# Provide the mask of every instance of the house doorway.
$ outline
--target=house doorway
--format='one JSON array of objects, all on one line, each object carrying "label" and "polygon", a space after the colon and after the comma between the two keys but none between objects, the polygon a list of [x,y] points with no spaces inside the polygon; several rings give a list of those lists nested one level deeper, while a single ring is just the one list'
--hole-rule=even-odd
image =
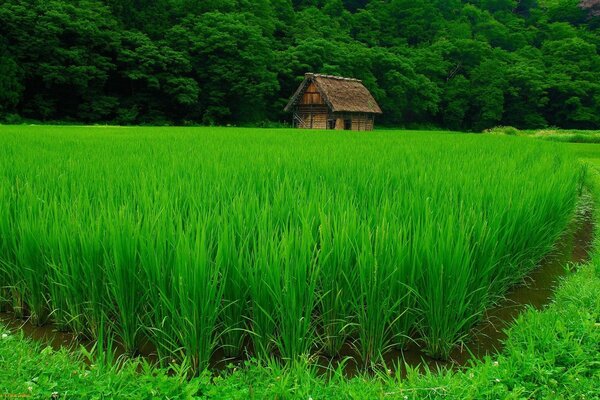
[{"label": "house doorway", "polygon": [[352,128],[352,123],[351,119],[345,119],[344,122],[344,130],[351,130]]}]

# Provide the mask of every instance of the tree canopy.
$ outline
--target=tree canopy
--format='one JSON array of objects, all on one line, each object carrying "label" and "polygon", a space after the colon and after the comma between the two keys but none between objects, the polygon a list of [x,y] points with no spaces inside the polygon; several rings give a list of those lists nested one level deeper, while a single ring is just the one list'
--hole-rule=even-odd
[{"label": "tree canopy", "polygon": [[588,129],[600,129],[600,0],[206,0],[201,2],[189,0],[4,0],[0,6],[0,119],[11,122],[20,118],[44,121],[102,122],[125,124],[257,124],[269,121],[290,121],[282,108],[307,71],[361,78],[385,111],[381,123],[398,126],[435,126],[465,130],[482,130],[499,124],[531,129],[546,126]]}]

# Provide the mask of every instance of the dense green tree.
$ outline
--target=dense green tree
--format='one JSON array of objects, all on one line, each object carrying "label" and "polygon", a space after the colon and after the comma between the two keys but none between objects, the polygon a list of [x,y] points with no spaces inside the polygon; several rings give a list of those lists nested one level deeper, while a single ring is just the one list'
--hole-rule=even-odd
[{"label": "dense green tree", "polygon": [[492,127],[501,123],[504,112],[505,93],[507,84],[505,72],[508,66],[498,59],[491,58],[485,60],[472,71],[470,75],[471,91],[470,89],[471,99],[470,117],[472,127],[476,130],[480,130]]},{"label": "dense green tree", "polygon": [[133,124],[255,124],[268,120],[285,121],[291,119],[282,109],[307,71],[352,76],[363,80],[386,112],[379,121],[390,125],[438,125],[454,129],[479,130],[498,124],[523,128],[548,126],[600,128],[600,1],[594,0],[151,0],[5,0],[0,3],[0,119],[14,120],[19,116],[32,119]]},{"label": "dense green tree", "polygon": [[548,84],[549,102],[546,110],[549,123],[559,126],[564,125],[581,128],[592,128],[597,126],[600,121],[600,76],[600,59],[595,45],[586,42],[579,38],[575,37],[544,42],[542,50],[548,71]]},{"label": "dense green tree", "polygon": [[119,39],[114,19],[105,7],[96,2],[82,1],[77,5],[61,1],[36,1],[26,3],[19,1],[7,1],[0,8],[0,34],[8,45],[8,52],[21,70],[23,93],[20,103],[22,114],[28,117],[45,119],[52,118],[69,117],[89,121],[101,119],[110,115],[116,106],[117,99],[105,94],[104,87],[110,74],[114,69],[112,57],[118,46]]},{"label": "dense green tree", "polygon": [[586,22],[586,14],[584,10],[580,5],[580,0],[543,0],[542,3],[546,9],[548,18],[552,21],[559,22],[567,22],[574,25],[579,25]]},{"label": "dense green tree", "polygon": [[379,44],[379,33],[381,30],[380,22],[371,10],[361,10],[351,16],[350,23],[350,33],[353,39],[370,46],[375,46]]},{"label": "dense green tree", "polygon": [[20,70],[17,63],[8,53],[5,47],[0,46],[0,115],[14,112],[21,99],[23,88],[20,77]]},{"label": "dense green tree", "polygon": [[198,112],[195,117],[200,118],[204,123],[255,122],[265,118],[267,112],[265,98],[278,89],[276,74],[269,70],[273,59],[269,44],[257,26],[248,23],[246,14],[211,12],[195,17],[186,18],[181,24],[174,27],[168,32],[167,41],[175,49],[186,54],[192,65],[192,73],[201,90],[198,102]]},{"label": "dense green tree", "polygon": [[469,111],[470,90],[470,82],[462,75],[455,75],[449,79],[444,88],[444,92],[442,98],[442,121],[444,125],[451,129],[461,129],[465,124],[466,115]]},{"label": "dense green tree", "polygon": [[507,87],[505,97],[503,123],[520,128],[536,128],[543,127],[548,124],[544,117],[544,109],[548,103],[548,86],[545,67],[539,60],[540,51],[534,48],[525,48],[513,56],[506,68],[506,75]]},{"label": "dense green tree", "polygon": [[406,43],[410,45],[417,45],[425,43],[430,44],[444,25],[444,21],[438,8],[435,7],[433,3],[427,0],[391,0],[388,2],[370,2],[369,7],[376,13],[376,17],[381,23],[381,44],[388,46],[401,45]]},{"label": "dense green tree", "polygon": [[126,92],[118,111],[118,121],[122,123],[132,123],[151,122],[155,120],[169,121],[169,117],[181,119],[196,111],[199,93],[199,88],[197,82],[189,76],[191,72],[191,64],[186,54],[174,50],[162,43],[153,41],[143,33],[124,31],[121,37],[121,44],[117,58],[119,75],[114,82],[114,91]]},{"label": "dense green tree", "polygon": [[372,57],[372,70],[377,82],[377,88],[373,88],[376,95],[384,112],[384,121],[395,125],[399,124],[417,122],[430,119],[437,111],[440,92],[439,88],[425,76],[415,71],[414,65],[404,57],[391,53],[383,49],[376,49]]}]

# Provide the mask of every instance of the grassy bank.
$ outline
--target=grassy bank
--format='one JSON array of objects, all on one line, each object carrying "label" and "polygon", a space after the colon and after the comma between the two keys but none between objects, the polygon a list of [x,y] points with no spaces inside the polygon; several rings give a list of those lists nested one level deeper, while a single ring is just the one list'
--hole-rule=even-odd
[{"label": "grassy bank", "polygon": [[586,130],[574,130],[553,128],[533,130],[519,130],[513,127],[497,127],[486,131],[486,133],[513,136],[523,136],[550,141],[568,143],[600,143],[600,131]]}]

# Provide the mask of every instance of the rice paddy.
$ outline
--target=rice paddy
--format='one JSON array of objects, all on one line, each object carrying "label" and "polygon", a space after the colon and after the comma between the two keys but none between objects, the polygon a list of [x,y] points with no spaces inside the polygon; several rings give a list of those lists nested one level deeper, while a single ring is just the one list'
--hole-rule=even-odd
[{"label": "rice paddy", "polygon": [[149,342],[163,360],[177,360],[200,372],[218,351],[230,358],[252,356],[262,360],[275,358],[287,364],[311,355],[340,356],[348,345],[366,367],[381,361],[385,353],[417,340],[429,355],[443,359],[464,339],[485,310],[534,268],[564,230],[572,216],[585,172],[571,154],[556,144],[514,137],[423,132],[313,132],[290,130],[187,128],[0,127],[0,280],[2,307],[42,325],[48,322],[92,340],[114,338],[133,356]]}]

